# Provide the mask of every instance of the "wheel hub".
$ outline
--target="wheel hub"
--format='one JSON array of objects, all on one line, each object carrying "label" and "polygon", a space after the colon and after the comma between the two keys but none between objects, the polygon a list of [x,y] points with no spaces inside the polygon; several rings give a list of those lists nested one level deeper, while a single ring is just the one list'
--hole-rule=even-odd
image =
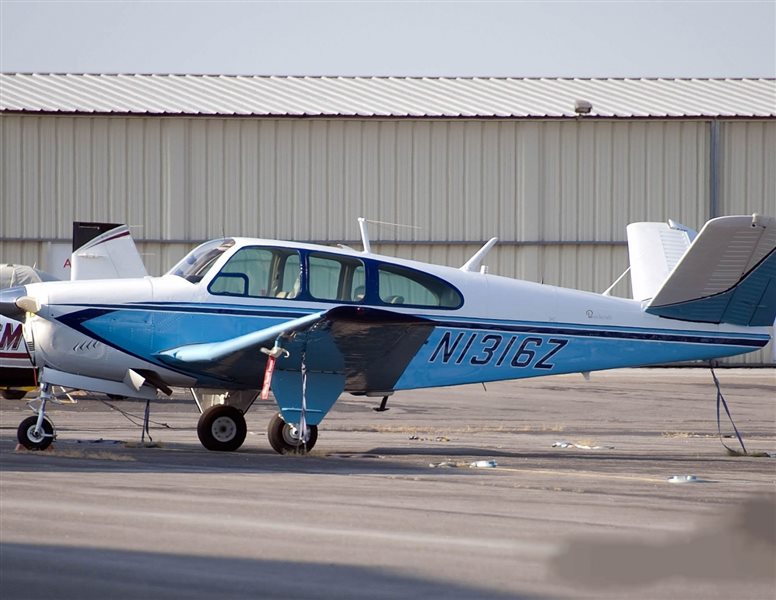
[{"label": "wheel hub", "polygon": [[304,439],[300,434],[299,428],[290,424],[286,424],[283,428],[283,437],[285,442],[293,446],[299,446],[305,443],[309,440],[309,429],[306,428]]},{"label": "wheel hub", "polygon": [[232,419],[223,416],[215,419],[211,426],[211,431],[213,436],[218,442],[225,443],[231,441],[235,436],[237,432],[237,425]]},{"label": "wheel hub", "polygon": [[42,427],[40,431],[36,434],[36,424],[32,424],[27,430],[27,436],[30,441],[36,444],[42,442],[45,438],[45,433]]}]

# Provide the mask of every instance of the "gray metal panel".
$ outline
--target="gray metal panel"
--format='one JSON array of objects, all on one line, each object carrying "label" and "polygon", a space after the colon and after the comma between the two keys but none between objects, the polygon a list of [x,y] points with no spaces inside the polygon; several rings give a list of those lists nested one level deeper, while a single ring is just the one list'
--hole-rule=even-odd
[{"label": "gray metal panel", "polygon": [[721,214],[749,214],[758,213],[776,216],[776,121],[723,122],[721,137],[723,167],[721,177],[722,201]]},{"label": "gray metal panel", "polygon": [[[776,215],[776,122],[771,121],[722,122],[721,143],[722,148],[721,199],[720,214],[748,214],[759,213],[769,215]],[[774,358],[773,341],[763,351],[725,360],[725,364],[773,364]]]},{"label": "gray metal panel", "polygon": [[[4,237],[51,238],[67,239],[72,219],[93,219],[129,222],[143,239],[198,240],[225,234],[316,240],[355,239],[357,215],[419,228],[375,226],[375,239],[410,242],[426,240],[480,242],[496,234],[506,242],[623,242],[625,226],[631,221],[675,219],[696,227],[708,218],[708,125],[699,121],[588,121],[584,122],[261,120],[24,116],[2,115],[2,220],[0,232]],[[730,209],[768,212],[767,198],[773,201],[775,123],[729,123],[726,198],[737,196],[735,186],[746,184],[749,206],[730,204]]]},{"label": "gray metal panel", "polygon": [[589,117],[613,118],[742,117],[776,117],[776,79],[563,79],[487,78],[271,77],[249,76],[28,74],[0,74],[0,111],[87,113],[110,113],[260,116],[313,116],[461,118],[576,118],[575,101],[584,100],[593,104]]},{"label": "gray metal panel", "polygon": [[[623,242],[625,227],[630,221],[675,219],[696,227],[707,219],[707,125],[701,121],[639,122],[588,121],[584,122],[259,120],[25,116],[0,116],[4,143],[1,234],[7,238],[68,238],[72,219],[93,219],[128,222],[141,239],[196,240],[227,234],[311,240],[356,239],[356,216],[410,225],[417,228],[374,226],[375,240],[396,241],[481,242],[496,234],[505,242]],[[763,136],[751,160],[736,160],[760,171],[757,197],[772,189],[773,171],[756,166],[763,155],[774,156]],[[773,132],[775,127],[755,122],[746,127]]]}]

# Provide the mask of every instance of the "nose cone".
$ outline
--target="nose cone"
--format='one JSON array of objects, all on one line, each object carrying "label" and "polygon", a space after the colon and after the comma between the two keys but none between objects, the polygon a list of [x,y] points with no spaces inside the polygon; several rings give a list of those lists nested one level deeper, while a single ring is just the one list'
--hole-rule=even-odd
[{"label": "nose cone", "polygon": [[26,286],[16,287],[0,290],[0,315],[19,321],[24,321],[26,311],[18,306],[15,302],[20,298],[26,295]]}]

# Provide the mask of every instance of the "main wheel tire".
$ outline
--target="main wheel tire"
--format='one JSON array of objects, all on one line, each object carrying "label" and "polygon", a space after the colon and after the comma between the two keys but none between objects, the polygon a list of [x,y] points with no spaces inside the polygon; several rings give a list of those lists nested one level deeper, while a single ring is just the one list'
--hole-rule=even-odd
[{"label": "main wheel tire", "polygon": [[20,424],[17,430],[17,436],[18,442],[28,450],[44,450],[50,446],[53,441],[54,428],[52,424],[45,416],[42,423],[42,433],[36,434],[35,432],[38,416],[31,416],[24,419]]},{"label": "main wheel tire", "polygon": [[305,442],[300,438],[299,433],[296,427],[285,422],[279,412],[270,421],[268,427],[268,436],[270,444],[275,451],[281,454],[304,454],[312,450],[317,441],[318,433],[318,428],[314,425],[307,426],[307,441]]},{"label": "main wheel tire", "polygon": [[247,432],[246,422],[242,412],[233,406],[225,405],[214,405],[205,411],[200,417],[197,428],[199,440],[206,449],[213,451],[233,451],[238,449],[244,442]]},{"label": "main wheel tire", "polygon": [[7,389],[3,389],[5,390],[0,390],[0,394],[4,399],[15,400],[21,399],[25,396],[27,392],[23,390]]}]

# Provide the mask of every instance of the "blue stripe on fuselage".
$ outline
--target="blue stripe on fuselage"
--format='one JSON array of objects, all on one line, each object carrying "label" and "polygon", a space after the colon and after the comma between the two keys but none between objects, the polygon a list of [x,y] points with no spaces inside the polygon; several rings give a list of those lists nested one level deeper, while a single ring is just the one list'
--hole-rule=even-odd
[{"label": "blue stripe on fuselage", "polygon": [[769,338],[760,334],[705,332],[686,330],[669,330],[632,327],[612,327],[569,324],[559,324],[499,321],[486,322],[467,319],[457,320],[435,320],[435,325],[439,327],[521,333],[627,339],[656,341],[732,345],[751,345],[754,350],[765,345]]},{"label": "blue stripe on fuselage", "polygon": [[57,319],[64,324],[115,349],[152,364],[198,379],[201,385],[208,385],[228,387],[229,382],[206,377],[199,373],[161,362],[156,356],[158,352],[186,345],[227,340],[281,323],[301,315],[309,314],[313,311],[296,312],[266,310],[230,311],[220,307],[213,311],[199,310],[195,307],[175,305],[152,306],[146,305],[97,305],[68,313]]},{"label": "blue stripe on fuselage", "polygon": [[[418,315],[432,320],[437,327],[469,328],[475,330],[511,331],[529,333],[635,339],[658,341],[740,345],[751,345],[754,349],[766,345],[769,337],[765,334],[709,332],[679,329],[666,329],[597,325],[586,325],[563,323],[513,321],[460,317],[450,320],[449,315],[439,318],[435,315]],[[246,307],[224,304],[178,303],[143,303],[139,304],[105,305],[92,305],[91,308],[106,311],[139,311],[173,313],[192,315],[204,315],[282,319],[294,319],[319,311],[320,307],[292,310],[267,306],[259,308]],[[189,343],[199,343],[205,341],[220,341],[205,337]],[[216,328],[209,326],[204,331],[209,332]],[[242,333],[257,331],[253,328]]]},{"label": "blue stripe on fuselage", "polygon": [[[633,327],[494,320],[481,321],[474,318],[422,315],[435,322],[435,329],[397,383],[398,389],[496,380],[717,357],[752,351],[765,345],[770,337],[764,334],[709,332],[686,330],[668,330]],[[159,303],[97,305],[59,317],[63,323],[133,356],[170,369],[154,357],[159,352],[191,344],[222,341],[260,330],[314,312],[316,308],[247,307],[221,304]]]},{"label": "blue stripe on fuselage", "polygon": [[545,375],[598,370],[693,360],[701,360],[749,352],[765,345],[768,340],[767,336],[756,338],[713,337],[709,335],[664,335],[629,332],[610,332],[557,329],[551,332],[529,327],[491,328],[437,326],[425,344],[416,355],[396,384],[395,389],[409,389],[534,377]]}]

